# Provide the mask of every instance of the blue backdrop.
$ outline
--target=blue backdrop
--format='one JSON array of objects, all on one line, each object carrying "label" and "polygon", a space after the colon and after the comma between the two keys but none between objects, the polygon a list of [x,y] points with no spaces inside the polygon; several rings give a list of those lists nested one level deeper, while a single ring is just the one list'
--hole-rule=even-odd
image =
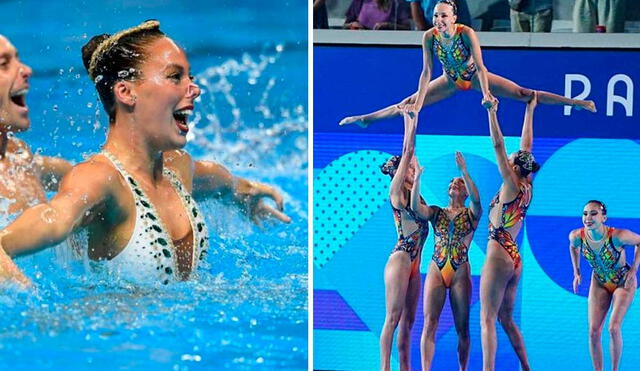
[{"label": "blue backdrop", "polygon": [[[514,316],[523,332],[532,368],[546,367],[553,360],[552,370],[591,369],[588,347],[587,303],[590,269],[582,258],[583,282],[578,295],[571,293],[572,272],[567,237],[570,230],[581,226],[581,213],[585,200],[601,199],[608,205],[610,225],[640,231],[639,163],[640,159],[640,133],[638,104],[633,97],[633,84],[640,81],[640,52],[630,51],[484,49],[483,56],[489,70],[527,87],[575,96],[589,88],[588,99],[595,100],[599,112],[566,111],[563,106],[537,106],[534,123],[534,153],[542,166],[534,181],[534,196],[522,234],[521,250],[524,269]],[[355,126],[337,127],[337,123],[345,116],[369,112],[396,102],[415,91],[421,68],[421,51],[416,47],[315,46],[314,57],[314,369],[353,370],[374,370],[379,368],[379,335],[384,319],[383,267],[397,238],[388,201],[388,178],[380,173],[378,166],[392,154],[400,154],[402,142],[402,122],[399,118],[377,122],[365,130]],[[472,344],[470,370],[481,369],[479,278],[486,250],[488,202],[501,184],[491,144],[485,110],[481,106],[479,92],[458,92],[454,97],[422,110],[418,129],[417,156],[425,168],[421,192],[430,204],[447,205],[447,183],[456,173],[453,151],[460,150],[465,154],[471,174],[479,188],[485,212],[470,249],[473,284],[471,322]],[[448,302],[438,329],[434,370],[457,369],[456,338]],[[640,307],[632,305],[623,324],[624,348],[621,370],[633,370],[640,361],[640,354],[634,351],[640,344]],[[499,115],[509,152],[517,150],[525,105],[502,98]],[[499,329],[497,369],[511,371],[519,366],[505,334]],[[412,340],[413,368],[419,369],[419,335],[423,324],[421,299]],[[426,243],[421,272],[425,272],[434,243],[431,233]],[[608,336],[605,325],[603,347],[608,364]],[[397,353],[394,349],[392,366],[397,369]],[[435,63],[434,77],[440,74],[439,62]],[[634,249],[627,248],[627,256],[631,261]]]}]

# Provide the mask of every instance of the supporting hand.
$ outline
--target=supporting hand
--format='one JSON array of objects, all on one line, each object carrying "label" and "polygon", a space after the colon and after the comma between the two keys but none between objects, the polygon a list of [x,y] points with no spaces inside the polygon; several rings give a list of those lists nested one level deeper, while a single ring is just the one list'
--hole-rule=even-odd
[{"label": "supporting hand", "polygon": [[573,290],[576,295],[578,291],[578,287],[581,283],[581,275],[579,274],[574,274],[573,285]]}]

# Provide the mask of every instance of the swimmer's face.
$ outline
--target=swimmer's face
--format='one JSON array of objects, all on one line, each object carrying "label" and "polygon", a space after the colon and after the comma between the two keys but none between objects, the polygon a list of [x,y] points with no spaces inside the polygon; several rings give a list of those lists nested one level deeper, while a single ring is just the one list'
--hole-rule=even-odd
[{"label": "swimmer's face", "polygon": [[451,197],[462,197],[466,199],[468,195],[467,192],[464,181],[465,180],[461,177],[455,177],[457,178],[453,178],[449,185],[448,194]]},{"label": "swimmer's face", "polygon": [[592,202],[585,205],[583,209],[582,220],[584,226],[588,229],[595,230],[600,228],[608,218],[603,212],[602,206],[598,203]]},{"label": "swimmer's face", "polygon": [[435,28],[440,32],[451,31],[454,24],[456,23],[457,17],[453,12],[453,8],[451,5],[443,3],[439,3],[435,6],[434,10],[432,22]]},{"label": "swimmer's face", "polygon": [[26,102],[26,96],[28,92],[29,84],[28,80],[32,73],[31,68],[20,61],[18,57],[18,53],[15,47],[4,36],[0,35],[0,128],[5,130],[16,131],[23,131],[28,129],[30,125],[29,112]]},{"label": "swimmer's face", "polygon": [[145,49],[147,53],[147,59],[140,65],[141,77],[132,86],[131,94],[135,97],[132,102],[135,112],[134,117],[136,121],[140,122],[140,130],[145,130],[158,150],[167,150],[183,148],[186,143],[186,135],[189,129],[187,124],[189,116],[193,113],[195,99],[200,95],[200,88],[193,82],[193,78],[190,74],[190,65],[183,50],[169,38],[163,37],[150,43]]}]

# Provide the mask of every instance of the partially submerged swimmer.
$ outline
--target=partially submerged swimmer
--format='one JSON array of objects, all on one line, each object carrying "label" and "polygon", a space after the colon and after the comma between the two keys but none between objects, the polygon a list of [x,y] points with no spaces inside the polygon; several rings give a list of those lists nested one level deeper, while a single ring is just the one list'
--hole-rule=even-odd
[{"label": "partially submerged swimmer", "polygon": [[[102,152],[75,166],[63,179],[58,194],[49,202],[30,208],[0,233],[0,246],[11,256],[30,254],[63,241],[76,229],[84,227],[88,230],[88,255],[91,260],[104,261],[105,266],[126,279],[167,283],[172,280],[188,278],[204,257],[208,247],[208,235],[202,215],[193,198],[214,197],[229,198],[255,221],[271,217],[287,223],[291,219],[284,214],[282,196],[271,187],[232,176],[224,167],[212,162],[194,161],[189,154],[181,149],[186,144],[187,120],[200,91],[189,73],[190,67],[184,51],[161,32],[157,21],[148,21],[136,27],[111,35],[100,35],[93,38],[83,48],[83,60],[110,120],[109,132]],[[0,256],[0,276],[18,278],[6,256]],[[263,197],[273,198],[277,210],[263,203]]]}]

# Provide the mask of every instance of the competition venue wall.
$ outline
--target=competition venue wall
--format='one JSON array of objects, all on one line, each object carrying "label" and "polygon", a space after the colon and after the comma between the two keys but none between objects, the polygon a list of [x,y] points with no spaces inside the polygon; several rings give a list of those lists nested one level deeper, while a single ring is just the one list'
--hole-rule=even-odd
[{"label": "competition venue wall", "polygon": [[[572,292],[572,274],[567,235],[571,229],[581,227],[581,209],[588,199],[600,199],[608,205],[610,225],[640,232],[640,99],[634,97],[634,87],[640,84],[640,53],[636,50],[483,48],[484,61],[490,71],[513,80],[526,87],[594,100],[599,111],[595,114],[559,106],[538,106],[534,120],[534,153],[542,167],[534,178],[533,199],[521,236],[520,246],[524,267],[515,310],[516,320],[523,332],[532,369],[585,370],[591,367],[588,345],[587,298],[591,270],[582,257],[583,282],[577,295]],[[315,45],[314,50],[314,260],[314,368],[321,370],[374,370],[379,368],[379,337],[385,314],[383,271],[387,258],[397,239],[388,198],[389,179],[378,168],[390,155],[401,153],[403,126],[400,118],[377,122],[365,130],[356,126],[338,127],[339,120],[346,116],[370,112],[397,102],[415,90],[423,62],[419,46]],[[453,151],[463,151],[471,174],[480,191],[484,212],[470,249],[473,288],[470,327],[472,339],[469,370],[481,369],[479,280],[487,244],[487,213],[489,201],[501,184],[488,131],[488,123],[479,92],[461,92],[420,112],[416,153],[424,168],[421,193],[430,204],[446,206],[448,180],[457,175]],[[437,334],[434,370],[457,370],[457,338],[447,300]],[[634,370],[640,362],[640,302],[632,304],[623,325],[624,348],[621,370]],[[499,117],[509,153],[517,150],[525,104],[502,98]],[[498,326],[497,370],[518,370],[518,361],[503,330]],[[412,336],[412,363],[415,370],[420,368],[419,339],[423,323],[421,298]],[[421,270],[423,278],[433,250],[432,230],[424,248]],[[607,322],[603,332],[604,364],[609,364]],[[392,364],[397,369],[397,352],[394,341]],[[633,256],[633,247],[626,248],[629,261]],[[442,73],[436,60],[434,77]]]}]

